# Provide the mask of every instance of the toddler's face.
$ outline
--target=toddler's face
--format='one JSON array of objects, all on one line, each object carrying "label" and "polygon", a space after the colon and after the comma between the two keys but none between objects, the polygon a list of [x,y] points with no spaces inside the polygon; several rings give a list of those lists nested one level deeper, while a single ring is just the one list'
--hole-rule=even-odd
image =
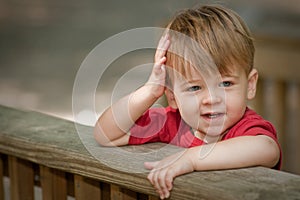
[{"label": "toddler's face", "polygon": [[236,70],[227,75],[222,75],[218,74],[212,75],[202,75],[195,70],[192,70],[191,76],[187,78],[175,78],[174,83],[174,91],[175,99],[183,120],[202,135],[202,139],[207,136],[212,137],[218,137],[227,131],[227,130],[241,119],[245,111],[247,103],[248,83],[248,78],[243,70],[236,67]]}]

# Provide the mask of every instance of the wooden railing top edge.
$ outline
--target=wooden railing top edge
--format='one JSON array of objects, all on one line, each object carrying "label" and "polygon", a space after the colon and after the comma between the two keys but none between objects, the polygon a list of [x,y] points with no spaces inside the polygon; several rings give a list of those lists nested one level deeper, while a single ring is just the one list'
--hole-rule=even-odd
[{"label": "wooden railing top edge", "polygon": [[[93,127],[88,127],[77,125],[77,131],[75,123],[36,112],[18,110],[0,105],[0,152],[10,155],[16,156],[39,164],[92,178],[109,183],[115,184],[142,193],[154,195],[156,194],[154,190],[147,179],[147,171],[142,167],[144,161],[149,160],[158,159],[180,149],[175,147],[159,143],[136,146],[130,146],[118,148],[107,148],[101,147],[94,142],[91,132]],[[300,180],[300,176],[292,174],[264,168],[260,167],[243,169],[203,172],[195,172],[178,177],[175,180],[171,198],[178,199],[247,199],[251,196],[256,196],[266,199],[291,199],[300,197],[300,192],[299,188]],[[99,152],[102,157],[97,158],[97,153],[93,154],[92,151]],[[139,173],[133,173],[134,170],[140,170]],[[155,150],[160,148],[160,152]],[[90,150],[87,145],[91,146]]]}]

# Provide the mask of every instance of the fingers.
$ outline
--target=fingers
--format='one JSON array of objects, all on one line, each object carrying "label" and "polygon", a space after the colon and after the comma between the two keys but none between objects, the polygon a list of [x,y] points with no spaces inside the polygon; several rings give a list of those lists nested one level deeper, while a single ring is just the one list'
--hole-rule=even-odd
[{"label": "fingers", "polygon": [[166,51],[168,48],[170,44],[170,39],[168,34],[166,34],[162,36],[159,42],[158,47],[157,49],[161,51]]},{"label": "fingers", "polygon": [[151,77],[150,77],[152,82],[157,82],[159,84],[164,84],[165,76],[165,67],[163,63],[166,61],[166,57],[164,57],[160,59],[159,62],[156,62],[153,67],[152,72],[153,76]]},{"label": "fingers", "polygon": [[165,56],[169,43],[165,38],[162,38],[161,40],[155,56],[155,62],[153,67],[152,72],[149,78],[147,83],[148,85],[152,85],[150,90],[153,95],[153,96],[157,97],[157,98],[162,96],[164,93],[165,88],[166,70],[164,65],[166,61],[166,56]]},{"label": "fingers", "polygon": [[160,39],[157,50],[156,51],[155,57],[155,61],[153,69],[154,72],[157,76],[161,74],[164,78],[165,76],[165,67],[164,65],[166,61],[166,55],[165,57],[168,48],[169,48],[170,43],[169,36],[167,35],[165,35]]},{"label": "fingers", "polygon": [[[174,185],[172,184],[174,176],[172,174],[172,168],[168,168],[168,167],[160,169],[153,167],[152,163],[147,163],[147,167],[150,167],[151,164],[152,169],[148,176],[148,178],[151,183],[154,187],[160,196],[161,199],[168,198],[170,195],[170,191]],[[155,164],[158,164],[158,162],[155,162]],[[145,165],[146,167],[146,162]]]},{"label": "fingers", "polygon": [[[160,161],[156,162],[146,162],[145,165],[146,168],[151,170],[147,178],[148,178],[151,183],[159,194],[161,199],[168,198],[173,187],[173,182],[174,178],[182,174],[188,173],[193,171],[194,169],[189,155],[186,151],[182,151],[167,157]],[[194,156],[193,151],[189,151],[187,152],[192,152]]]},{"label": "fingers", "polygon": [[160,162],[158,161],[154,162],[145,162],[144,165],[146,169],[151,170]]},{"label": "fingers", "polygon": [[155,188],[156,190],[159,194],[161,199],[168,198],[170,195],[170,190],[172,189],[173,185],[172,186],[173,177],[169,175],[168,176],[169,172],[168,170],[161,170],[157,171],[154,171],[149,173],[148,178],[149,180]]},{"label": "fingers", "polygon": [[164,65],[162,65],[166,62],[166,58],[164,55],[163,57],[159,59],[159,60],[155,62],[154,67],[155,70],[164,70]]},{"label": "fingers", "polygon": [[168,49],[170,45],[170,40],[168,34],[167,34],[163,36],[162,36],[159,42],[155,55],[155,63],[160,61],[162,57],[163,58],[165,56]]}]

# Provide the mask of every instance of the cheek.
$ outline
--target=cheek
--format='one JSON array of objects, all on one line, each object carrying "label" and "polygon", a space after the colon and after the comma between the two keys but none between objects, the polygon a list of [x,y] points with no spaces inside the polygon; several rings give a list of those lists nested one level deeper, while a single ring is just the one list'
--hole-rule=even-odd
[{"label": "cheek", "polygon": [[247,105],[247,100],[246,95],[248,95],[244,92],[237,92],[232,94],[226,95],[226,101],[225,101],[227,112],[230,113],[231,116],[237,116],[244,112],[244,110]]},{"label": "cheek", "polygon": [[187,110],[192,111],[196,109],[197,110],[199,103],[199,99],[196,95],[192,95],[188,94],[189,95],[181,94],[175,94],[175,97],[178,107],[183,110]]},{"label": "cheek", "polygon": [[176,103],[177,101],[178,108],[183,119],[190,125],[197,124],[198,117],[197,117],[200,111],[199,110],[199,102],[196,96],[188,96],[180,95],[182,96],[177,96]]}]

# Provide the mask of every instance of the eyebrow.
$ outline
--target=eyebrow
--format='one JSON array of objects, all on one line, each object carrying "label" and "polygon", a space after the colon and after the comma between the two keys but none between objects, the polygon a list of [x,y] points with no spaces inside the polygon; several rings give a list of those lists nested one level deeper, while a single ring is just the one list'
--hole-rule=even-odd
[{"label": "eyebrow", "polygon": [[[179,84],[179,87],[182,87],[186,85],[195,83],[204,81],[206,84],[206,80],[205,82],[204,80],[200,78],[193,79],[189,79],[185,78],[183,83]],[[228,77],[231,78],[238,79],[241,77],[238,74],[228,73],[224,74],[221,74],[221,79],[224,78]]]},{"label": "eyebrow", "polygon": [[236,78],[240,78],[240,76],[236,74],[221,74],[221,77],[229,77]]},{"label": "eyebrow", "polygon": [[182,87],[188,84],[192,84],[198,82],[203,81],[203,79],[193,79],[189,80],[186,80],[178,86]]},{"label": "eyebrow", "polygon": [[239,78],[240,76],[238,75],[240,74],[233,71],[228,71],[226,72],[220,73],[221,75],[221,77],[228,77]]}]

